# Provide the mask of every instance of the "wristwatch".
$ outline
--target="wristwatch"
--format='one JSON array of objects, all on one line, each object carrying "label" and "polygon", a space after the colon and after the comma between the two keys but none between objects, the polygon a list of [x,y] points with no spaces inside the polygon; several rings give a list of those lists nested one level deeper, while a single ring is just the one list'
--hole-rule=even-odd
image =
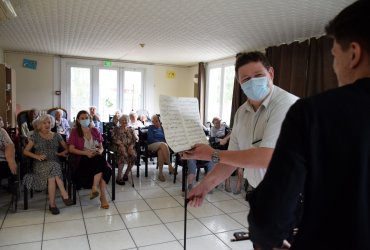
[{"label": "wristwatch", "polygon": [[214,163],[218,163],[220,162],[219,151],[220,150],[214,150],[211,157],[211,161]]}]

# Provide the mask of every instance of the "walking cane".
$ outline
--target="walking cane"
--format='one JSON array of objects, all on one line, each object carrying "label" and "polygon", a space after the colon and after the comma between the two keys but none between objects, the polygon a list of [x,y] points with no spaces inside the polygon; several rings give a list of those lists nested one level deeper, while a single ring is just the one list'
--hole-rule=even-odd
[{"label": "walking cane", "polygon": [[184,166],[184,173],[183,173],[185,176],[184,180],[185,184],[185,188],[184,203],[184,235],[184,250],[186,250],[186,239],[187,221],[187,204],[189,200],[188,201],[187,194],[188,187],[187,182],[187,176],[188,170],[187,166]]}]

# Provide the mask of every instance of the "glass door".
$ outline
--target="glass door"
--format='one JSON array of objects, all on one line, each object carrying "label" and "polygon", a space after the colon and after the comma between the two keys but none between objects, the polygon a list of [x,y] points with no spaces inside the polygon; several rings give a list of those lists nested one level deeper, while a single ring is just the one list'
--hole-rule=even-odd
[{"label": "glass door", "polygon": [[114,115],[115,111],[119,110],[118,95],[118,69],[99,69],[99,102],[98,109],[100,116],[101,121],[108,122],[109,120],[109,115]]}]

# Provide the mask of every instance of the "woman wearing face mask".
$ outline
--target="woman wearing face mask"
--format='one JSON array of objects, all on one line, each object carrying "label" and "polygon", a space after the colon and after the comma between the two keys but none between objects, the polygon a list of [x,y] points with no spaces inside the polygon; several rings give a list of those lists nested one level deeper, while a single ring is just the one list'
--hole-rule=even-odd
[{"label": "woman wearing face mask", "polygon": [[103,151],[102,141],[102,137],[97,128],[93,127],[91,123],[91,118],[88,112],[84,110],[78,112],[76,122],[76,126],[71,133],[68,142],[70,153],[76,155],[76,161],[77,167],[73,177],[75,182],[77,183],[77,188],[82,188],[91,189],[90,199],[93,199],[99,196],[99,190],[100,194],[101,208],[107,209],[110,207],[106,197],[106,186],[110,179],[111,175],[111,169],[109,168],[105,159],[102,155]]}]

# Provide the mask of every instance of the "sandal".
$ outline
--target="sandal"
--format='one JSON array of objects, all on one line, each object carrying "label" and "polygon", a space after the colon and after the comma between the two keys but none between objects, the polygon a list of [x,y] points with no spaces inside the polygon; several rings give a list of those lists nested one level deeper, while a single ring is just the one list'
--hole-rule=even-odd
[{"label": "sandal", "polygon": [[163,174],[159,174],[158,177],[158,178],[161,182],[165,182],[166,181],[164,175]]},{"label": "sandal", "polygon": [[94,191],[92,190],[90,194],[90,200],[91,200],[99,196],[99,192],[98,191]]},{"label": "sandal", "polygon": [[175,170],[173,166],[172,165],[168,165],[168,169],[170,174],[174,174],[175,172]]},{"label": "sandal", "polygon": [[105,209],[109,209],[109,204],[106,200],[105,198],[103,202],[101,198],[101,208]]}]

